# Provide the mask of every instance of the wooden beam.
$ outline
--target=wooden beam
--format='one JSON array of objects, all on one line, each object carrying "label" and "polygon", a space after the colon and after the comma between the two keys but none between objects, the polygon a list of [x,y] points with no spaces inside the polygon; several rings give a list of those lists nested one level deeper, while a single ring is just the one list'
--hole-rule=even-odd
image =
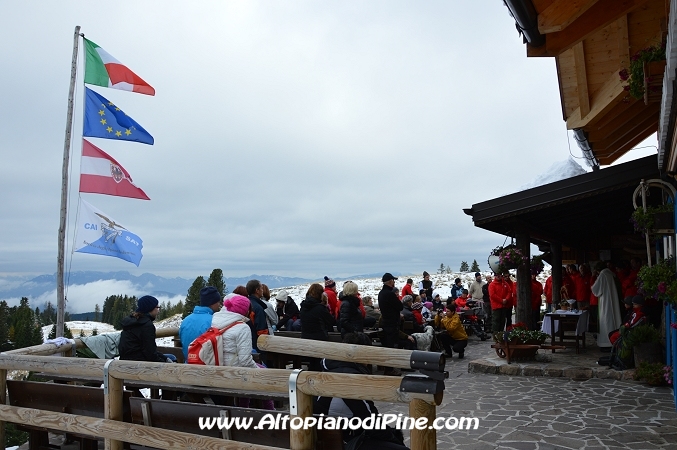
[{"label": "wooden beam", "polygon": [[630,49],[628,29],[628,19],[627,15],[622,15],[616,22],[618,38],[618,44],[619,66],[621,68],[628,68],[630,64]]},{"label": "wooden beam", "polygon": [[623,113],[616,116],[613,120],[602,126],[588,130],[586,127],[589,142],[597,142],[605,140],[618,134],[640,122],[645,117],[655,115],[660,112],[660,104],[654,103],[645,106],[643,102],[637,102],[633,107],[626,109]]},{"label": "wooden beam", "polygon": [[647,129],[657,126],[659,118],[658,114],[647,116],[640,116],[635,119],[617,132],[605,139],[598,141],[592,141],[591,144],[596,154],[608,156],[611,153],[615,152],[617,148],[621,147],[630,141],[634,140],[635,136],[642,133]]},{"label": "wooden beam", "polygon": [[539,55],[534,53],[533,56],[556,56],[560,54],[610,24],[637,8],[646,3],[649,0],[598,0],[572,23],[561,31],[546,34],[546,39],[545,50],[541,50]]},{"label": "wooden beam", "polygon": [[609,165],[618,159],[657,130],[657,122],[652,129],[650,128],[644,131],[642,134],[638,134],[636,137],[617,149],[608,154],[604,155],[600,155],[598,158],[600,165]]},{"label": "wooden beam", "polygon": [[546,34],[561,31],[569,25],[591,7],[598,0],[556,0],[538,15],[538,29],[541,34]]},{"label": "wooden beam", "polygon": [[573,47],[576,75],[578,95],[580,115],[583,117],[587,116],[590,112],[590,106],[586,70],[584,46],[584,42],[580,42]]},{"label": "wooden beam", "polygon": [[582,128],[601,120],[603,115],[621,101],[625,96],[622,83],[617,73],[613,73],[600,89],[593,95],[589,113],[585,115],[581,115],[581,107],[577,108],[567,119],[567,130],[572,130],[575,128]]}]

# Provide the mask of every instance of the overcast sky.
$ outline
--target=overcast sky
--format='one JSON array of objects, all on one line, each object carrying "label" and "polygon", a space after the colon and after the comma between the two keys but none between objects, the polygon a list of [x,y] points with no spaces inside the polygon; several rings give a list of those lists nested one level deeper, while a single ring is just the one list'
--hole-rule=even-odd
[{"label": "overcast sky", "polygon": [[[0,175],[0,275],[54,274],[56,267],[62,159],[74,26],[156,88],[156,97],[97,87],[96,91],[118,105],[155,137],[155,146],[91,138],[92,142],[117,159],[152,200],[146,201],[86,193],[81,197],[144,239],[143,258],[139,267],[115,258],[70,252],[77,205],[83,97],[82,71],[78,78],[73,146],[67,264],[71,270],[125,271],[192,278],[220,267],[228,277],[255,273],[308,277],[339,276],[388,271],[412,273],[476,259],[484,269],[489,250],[503,243],[504,237],[474,227],[461,208],[515,191],[570,154],[566,128],[562,117],[554,58],[526,58],[526,50],[505,5],[499,0],[459,1],[200,1],[117,1],[114,6],[90,1],[3,1],[0,23],[1,156]],[[656,152],[651,148],[632,152],[624,161]],[[570,137],[573,156],[581,155]]]}]

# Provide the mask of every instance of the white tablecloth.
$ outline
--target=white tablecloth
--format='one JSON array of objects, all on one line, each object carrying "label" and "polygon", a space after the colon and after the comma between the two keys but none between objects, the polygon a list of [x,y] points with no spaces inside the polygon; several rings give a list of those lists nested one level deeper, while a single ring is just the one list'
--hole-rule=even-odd
[{"label": "white tablecloth", "polygon": [[[572,312],[568,311],[557,311],[554,313],[549,313],[545,315],[543,319],[541,331],[548,334],[551,334],[551,324],[553,321],[550,316],[555,315],[578,316],[578,320],[577,324],[576,333],[577,335],[581,335],[588,330],[589,313],[586,309],[585,311]],[[559,332],[558,331],[559,321],[555,321],[555,333]]]}]

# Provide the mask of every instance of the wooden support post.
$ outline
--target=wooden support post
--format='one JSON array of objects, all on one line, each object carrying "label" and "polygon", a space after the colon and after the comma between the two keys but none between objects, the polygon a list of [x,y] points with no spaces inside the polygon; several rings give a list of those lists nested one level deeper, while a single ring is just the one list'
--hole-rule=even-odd
[{"label": "wooden support post", "polygon": [[299,418],[304,422],[306,417],[313,417],[313,396],[305,393],[298,389],[297,381],[300,370],[294,370],[289,378],[290,419],[290,450],[311,450],[315,448],[315,428],[293,427],[294,423],[299,421],[295,418]]},{"label": "wooden support post", "polygon": [[428,426],[424,429],[419,430],[415,428],[411,430],[410,437],[411,437],[410,446],[412,449],[419,450],[436,450],[436,430],[429,428],[433,423],[436,418],[436,406],[420,399],[413,399],[409,404],[409,416],[415,420],[418,418],[423,417],[427,418],[427,422]]},{"label": "wooden support post", "polygon": [[[123,380],[118,378],[113,377],[108,374],[108,369],[110,365],[115,360],[109,360],[104,367],[104,418],[112,420],[123,421]],[[123,450],[123,441],[105,438],[105,450]]]},{"label": "wooden support post", "polygon": [[552,300],[553,308],[558,309],[561,302],[561,296],[560,292],[562,287],[562,248],[561,243],[557,242],[551,243],[552,261]]},{"label": "wooden support post", "polygon": [[[6,392],[6,381],[7,371],[3,369],[0,369],[0,404],[4,405],[7,403]],[[0,446],[4,449],[6,445],[5,436],[5,422],[0,420]]]},{"label": "wooden support post", "polygon": [[520,265],[517,269],[517,301],[516,322],[522,322],[528,324],[532,330],[535,325],[531,323],[531,287],[530,264],[530,238],[528,232],[523,231],[516,233],[516,245],[518,250],[523,254],[528,263]]}]

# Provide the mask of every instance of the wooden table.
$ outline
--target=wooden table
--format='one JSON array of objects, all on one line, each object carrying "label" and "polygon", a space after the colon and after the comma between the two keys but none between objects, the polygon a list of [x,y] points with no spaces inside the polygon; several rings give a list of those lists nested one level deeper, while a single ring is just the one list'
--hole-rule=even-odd
[{"label": "wooden table", "polygon": [[[575,348],[577,354],[580,353],[581,344],[582,342],[582,348],[586,348],[585,341],[585,333],[588,327],[589,312],[587,310],[575,312],[563,311],[558,311],[551,313],[546,313],[543,322],[541,330],[542,331],[551,335],[551,346],[556,345],[556,337],[560,338],[558,344],[562,346],[567,346],[566,341],[572,341],[567,345]],[[566,335],[564,331],[573,331],[574,335]],[[552,352],[556,350],[553,347]]]}]

